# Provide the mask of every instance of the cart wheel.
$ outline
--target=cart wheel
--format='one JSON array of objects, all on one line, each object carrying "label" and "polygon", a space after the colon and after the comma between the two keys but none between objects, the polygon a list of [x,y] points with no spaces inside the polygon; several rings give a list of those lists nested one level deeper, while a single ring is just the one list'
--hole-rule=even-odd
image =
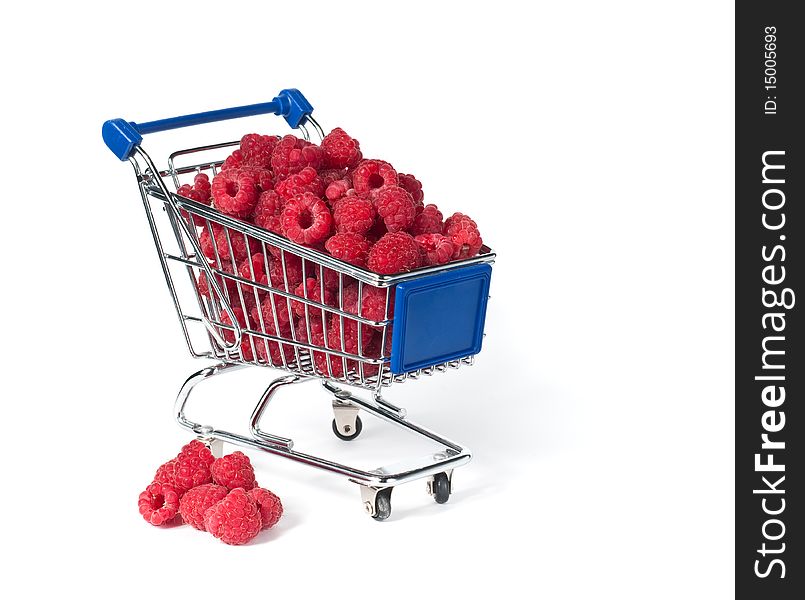
[{"label": "cart wheel", "polygon": [[390,502],[392,487],[388,487],[378,491],[375,498],[375,513],[372,517],[377,521],[382,521],[387,519],[391,513],[391,502]]},{"label": "cart wheel", "polygon": [[451,491],[450,481],[446,473],[442,472],[434,475],[429,489],[436,503],[443,504],[447,502],[450,496]]},{"label": "cart wheel", "polygon": [[354,429],[347,434],[342,433],[339,429],[335,418],[332,423],[332,428],[335,435],[340,439],[345,441],[349,441],[353,440],[358,437],[362,430],[362,422],[359,416],[356,416],[355,421],[355,425]]}]

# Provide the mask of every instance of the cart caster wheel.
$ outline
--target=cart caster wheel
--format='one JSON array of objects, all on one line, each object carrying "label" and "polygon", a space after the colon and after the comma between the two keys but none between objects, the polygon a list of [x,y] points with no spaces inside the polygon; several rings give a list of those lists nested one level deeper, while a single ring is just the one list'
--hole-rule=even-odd
[{"label": "cart caster wheel", "polygon": [[428,483],[428,491],[430,495],[432,495],[436,503],[443,504],[447,502],[451,493],[451,483],[446,473],[442,472],[434,475],[432,479]]},{"label": "cart caster wheel", "polygon": [[373,519],[377,521],[384,521],[390,516],[391,512],[391,501],[390,503],[391,493],[393,488],[389,487],[378,491],[375,499],[375,503]]},{"label": "cart caster wheel", "polygon": [[351,441],[358,437],[362,430],[362,422],[359,416],[356,416],[354,428],[349,425],[345,425],[344,428],[348,432],[342,432],[339,428],[336,419],[333,419],[332,424],[332,429],[335,435],[340,439],[346,441]]}]

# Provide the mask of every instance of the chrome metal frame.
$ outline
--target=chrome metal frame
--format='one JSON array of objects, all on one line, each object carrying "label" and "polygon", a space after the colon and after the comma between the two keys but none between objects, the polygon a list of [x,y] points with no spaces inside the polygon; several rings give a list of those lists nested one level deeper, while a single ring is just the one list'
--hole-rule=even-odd
[{"label": "chrome metal frame", "polygon": [[[388,351],[393,323],[393,296],[396,283],[473,264],[494,262],[495,254],[486,246],[477,257],[397,275],[380,275],[343,262],[310,248],[302,247],[277,234],[220,213],[210,207],[177,195],[183,177],[205,172],[214,177],[224,160],[220,157],[179,167],[176,159],[207,153],[227,152],[237,141],[177,151],[170,155],[167,170],[159,171],[147,153],[138,146],[131,160],[166,282],[192,357],[216,359],[217,364],[198,371],[183,384],[176,401],[176,419],[181,426],[193,432],[219,453],[222,440],[274,454],[344,476],[361,486],[366,511],[377,518],[385,518],[376,498],[384,492],[386,503],[392,486],[444,472],[451,481],[453,468],[467,463],[472,456],[466,448],[407,420],[405,411],[386,402],[380,394],[383,387],[473,363],[473,355],[404,374],[391,374]],[[295,451],[292,439],[267,433],[259,427],[267,406],[280,388],[318,378],[324,389],[331,395],[337,434],[354,432],[360,410],[437,443],[442,449],[421,459],[366,471]],[[219,374],[231,372],[248,365],[272,367],[289,373],[272,381],[253,410],[247,436],[192,422],[184,413],[189,396],[197,384]],[[386,294],[383,320],[371,320],[364,315],[363,298],[366,293]],[[165,212],[177,250],[167,252],[157,221],[158,208]],[[171,268],[187,271],[192,296],[179,290]],[[199,348],[189,329],[195,324],[203,326],[209,346]],[[342,384],[372,391],[371,400],[361,398],[341,388]],[[345,347],[346,328],[357,333],[357,348]],[[249,272],[239,270],[237,252],[251,258]],[[301,269],[301,282],[316,279],[315,295],[308,285],[297,285]],[[345,306],[345,291],[356,297],[357,306]],[[323,130],[310,117],[307,122],[321,139]],[[297,318],[305,327],[298,332],[292,316],[302,310]],[[290,315],[288,324],[279,318],[281,314]],[[311,326],[322,322],[320,333]],[[309,140],[309,133],[303,125],[303,136]],[[265,280],[256,272],[263,269]],[[206,289],[199,283],[205,277]],[[331,330],[337,318],[337,330]]]}]

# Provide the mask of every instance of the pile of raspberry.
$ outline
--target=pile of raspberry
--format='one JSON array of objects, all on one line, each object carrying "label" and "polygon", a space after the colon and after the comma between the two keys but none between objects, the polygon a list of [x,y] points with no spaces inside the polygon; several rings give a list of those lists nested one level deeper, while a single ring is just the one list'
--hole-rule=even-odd
[{"label": "pile of raspberry", "polygon": [[199,530],[208,532],[225,543],[233,545],[245,544],[253,539],[263,530],[273,527],[282,516],[283,508],[280,499],[270,491],[258,486],[250,459],[240,451],[216,459],[202,441],[193,440],[182,448],[178,455],[158,468],[152,482],[140,495],[138,501],[139,512],[148,523],[156,526],[186,523]]},{"label": "pile of raspberry", "polygon": [[[247,222],[355,266],[381,274],[395,274],[476,256],[483,244],[476,222],[458,211],[446,219],[435,204],[425,204],[422,184],[412,175],[398,172],[388,161],[363,158],[359,142],[337,127],[318,146],[289,134],[282,138],[248,133],[211,181],[206,174],[197,174],[192,185],[184,184],[177,193],[211,206],[222,213]],[[202,219],[199,240],[202,251],[215,268],[305,299],[357,314],[358,290],[356,281],[313,264],[304,264],[299,257],[214,223],[206,226]],[[234,315],[222,314],[221,323],[232,326],[236,320],[241,326],[276,337],[290,339],[352,355],[379,358],[382,354],[381,326],[372,327],[358,322],[339,318],[335,313],[305,310],[305,302],[288,302],[284,296],[266,293],[264,289],[244,286],[224,276],[215,284],[229,298]],[[246,361],[258,360],[278,367],[296,359],[294,346],[250,337],[242,341],[240,349]],[[377,322],[392,318],[392,306],[386,302],[386,290],[363,285],[361,317]],[[314,352],[315,369],[326,376],[339,377],[356,366],[355,361]],[[211,297],[211,284],[202,272],[198,282],[199,293]],[[223,331],[224,338],[233,342],[234,332]],[[367,365],[369,377],[377,370]]]}]

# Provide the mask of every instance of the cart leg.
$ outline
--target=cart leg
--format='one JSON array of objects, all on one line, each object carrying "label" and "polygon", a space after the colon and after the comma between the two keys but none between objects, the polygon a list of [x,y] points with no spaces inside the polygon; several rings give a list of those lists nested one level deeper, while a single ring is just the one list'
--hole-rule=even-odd
[{"label": "cart leg", "polygon": [[388,518],[391,513],[391,494],[394,487],[379,487],[360,485],[361,497],[365,511],[373,518],[378,521],[382,521]]},{"label": "cart leg", "polygon": [[332,402],[334,417],[332,425],[334,433],[338,438],[347,441],[355,440],[362,431],[362,423],[358,414],[360,409],[353,404],[336,399]]},{"label": "cart leg", "polygon": [[427,493],[432,496],[436,503],[443,504],[447,502],[452,492],[452,476],[453,470],[451,469],[444,472],[437,473],[428,478],[427,483]]},{"label": "cart leg", "polygon": [[254,437],[273,445],[289,450],[293,448],[293,442],[291,439],[278,436],[262,431],[259,426],[263,414],[266,408],[277,391],[282,387],[307,380],[307,378],[296,375],[289,375],[273,380],[266,389],[254,409],[250,421],[250,432]]}]

